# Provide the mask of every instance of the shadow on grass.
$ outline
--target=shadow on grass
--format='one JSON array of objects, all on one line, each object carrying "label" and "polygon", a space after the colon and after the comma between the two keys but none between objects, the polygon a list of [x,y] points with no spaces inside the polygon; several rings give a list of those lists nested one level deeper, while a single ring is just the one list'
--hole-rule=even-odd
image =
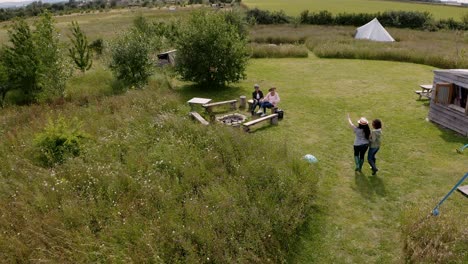
[{"label": "shadow on grass", "polygon": [[460,144],[460,148],[461,147],[466,144],[468,144],[468,138],[467,138],[460,134],[447,128],[441,126],[436,123],[432,123],[436,125],[440,132],[440,137],[445,141],[451,143],[456,143]]},{"label": "shadow on grass", "polygon": [[384,183],[382,179],[376,175],[375,176],[371,176],[367,177],[362,173],[355,172],[355,182],[357,189],[360,193],[361,195],[367,199],[371,199],[374,195],[374,194],[380,196],[386,196],[386,191]]},{"label": "shadow on grass", "polygon": [[213,100],[213,102],[217,101],[221,101],[234,99],[238,99],[242,95],[249,97],[247,94],[242,94],[242,89],[238,86],[225,86],[213,88],[208,88],[202,85],[190,84],[189,85],[185,85],[178,88],[176,90],[180,95],[183,99],[187,101],[194,97],[209,98]]}]

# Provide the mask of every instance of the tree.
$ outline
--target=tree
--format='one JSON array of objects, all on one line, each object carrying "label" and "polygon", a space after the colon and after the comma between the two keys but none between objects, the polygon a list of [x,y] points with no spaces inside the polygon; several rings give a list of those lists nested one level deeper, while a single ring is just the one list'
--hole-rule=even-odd
[{"label": "tree", "polygon": [[[231,82],[236,82],[245,77],[245,69],[248,58],[248,53],[246,47],[247,41],[244,32],[241,32],[239,26],[228,22],[225,14],[220,13],[194,12],[181,31],[176,41],[177,55],[176,70],[181,76],[183,80],[192,81],[201,84],[205,84],[209,87],[218,87]],[[238,21],[234,19],[230,18],[229,20]]]},{"label": "tree", "polygon": [[4,63],[7,69],[8,75],[12,85],[16,89],[22,91],[25,98],[23,99],[27,102],[33,101],[34,96],[40,92],[41,88],[38,81],[39,77],[39,69],[40,61],[36,47],[34,42],[32,33],[27,23],[22,18],[13,24],[12,29],[8,31],[11,46],[5,46]]},{"label": "tree", "polygon": [[136,31],[128,32],[119,37],[111,47],[111,61],[109,66],[118,80],[122,81],[125,86],[134,86],[139,88],[146,84],[153,71],[153,64],[150,58],[151,47],[148,43],[146,38],[141,34],[137,34]]},{"label": "tree", "polygon": [[9,36],[11,45],[5,46],[3,58],[4,64],[7,69],[7,74],[13,89],[16,89],[22,92],[24,102],[28,103],[43,99],[47,99],[51,96],[56,95],[63,95],[66,80],[68,75],[66,62],[59,46],[58,33],[53,25],[53,19],[49,13],[44,13],[35,25],[36,31],[32,32],[28,24],[22,19],[17,20],[9,31]]},{"label": "tree", "polygon": [[11,90],[11,86],[8,80],[8,73],[7,69],[4,65],[2,60],[0,64],[0,107],[4,107],[5,98],[7,93]]},{"label": "tree", "polygon": [[71,29],[72,33],[72,37],[69,38],[73,46],[69,50],[69,55],[74,62],[77,68],[81,70],[83,73],[91,68],[92,64],[92,53],[90,48],[88,42],[86,35],[81,31],[81,29],[76,21],[73,21]]},{"label": "tree", "polygon": [[66,81],[71,74],[70,69],[71,68],[67,60],[64,51],[60,47],[59,38],[59,34],[54,25],[54,21],[51,13],[45,11],[35,25],[36,29],[33,35],[34,39],[34,43],[36,47],[40,63],[39,71],[40,75],[39,81],[41,86],[42,91],[37,100],[47,100],[55,96],[63,97],[66,84]]}]

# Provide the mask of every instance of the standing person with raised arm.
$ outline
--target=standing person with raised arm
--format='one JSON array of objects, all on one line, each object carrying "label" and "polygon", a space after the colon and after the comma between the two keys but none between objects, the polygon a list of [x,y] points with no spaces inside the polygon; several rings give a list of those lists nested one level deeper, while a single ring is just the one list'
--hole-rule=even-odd
[{"label": "standing person with raised arm", "polygon": [[364,117],[362,117],[357,121],[358,125],[357,127],[350,118],[349,113],[347,116],[350,127],[352,128],[355,134],[355,138],[353,148],[354,146],[354,151],[355,171],[361,172],[364,162],[365,154],[368,148],[369,142],[370,133],[370,129],[368,124],[368,120]]}]

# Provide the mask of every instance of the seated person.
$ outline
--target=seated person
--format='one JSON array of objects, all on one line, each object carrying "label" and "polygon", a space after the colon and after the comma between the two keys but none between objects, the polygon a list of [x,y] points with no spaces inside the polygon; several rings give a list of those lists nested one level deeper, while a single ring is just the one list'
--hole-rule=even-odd
[{"label": "seated person", "polygon": [[280,98],[278,92],[277,94],[276,89],[277,88],[273,87],[269,89],[269,93],[263,98],[261,106],[263,108],[263,112],[262,116],[265,116],[266,114],[266,108],[277,108],[278,103],[280,102]]},{"label": "seated person", "polygon": [[253,103],[252,106],[251,110],[251,114],[254,115],[256,107],[258,106],[260,110],[261,106],[261,100],[262,100],[264,96],[262,91],[259,89],[259,85],[257,84],[255,84],[254,87],[255,91],[252,94]]}]

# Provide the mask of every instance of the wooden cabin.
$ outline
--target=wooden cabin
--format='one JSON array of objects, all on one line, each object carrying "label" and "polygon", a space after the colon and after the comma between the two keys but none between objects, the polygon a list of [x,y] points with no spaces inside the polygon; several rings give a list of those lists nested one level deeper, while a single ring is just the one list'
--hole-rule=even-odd
[{"label": "wooden cabin", "polygon": [[430,105],[429,116],[429,120],[459,133],[468,137],[468,69],[450,69],[448,70],[435,70],[434,73],[433,88]]}]

